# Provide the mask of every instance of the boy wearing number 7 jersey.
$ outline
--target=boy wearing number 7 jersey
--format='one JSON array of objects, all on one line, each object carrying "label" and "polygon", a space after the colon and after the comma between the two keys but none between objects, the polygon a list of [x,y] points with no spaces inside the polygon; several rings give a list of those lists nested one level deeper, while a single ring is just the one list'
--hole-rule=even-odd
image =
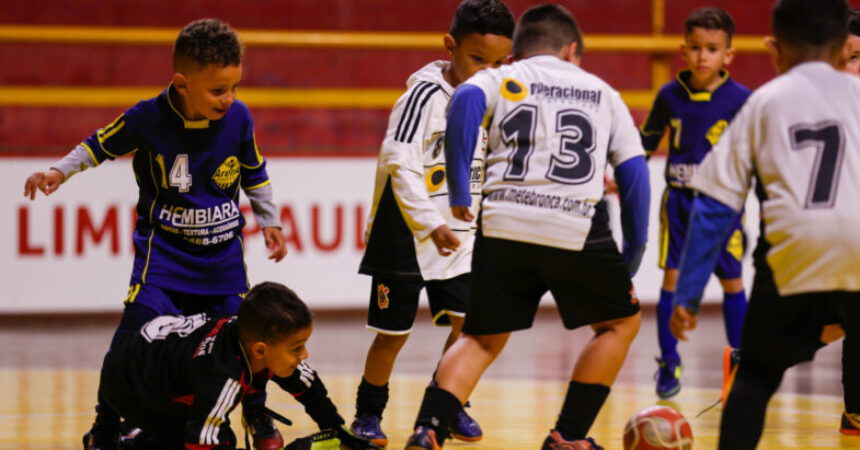
[{"label": "boy wearing number 7 jersey", "polygon": [[[125,309],[113,340],[136,332],[142,324],[159,315],[189,315],[204,312],[214,317],[235,315],[244,294],[249,286],[244,263],[242,229],[245,222],[238,207],[240,187],[248,197],[272,258],[277,262],[284,258],[286,249],[264,159],[258,152],[250,110],[235,97],[242,74],[242,47],[236,34],[227,24],[214,19],[203,19],[187,24],[175,42],[173,61],[174,74],[170,85],[157,97],[142,101],[127,110],[112,123],[93,134],[47,171],[32,174],[25,182],[25,195],[34,200],[37,189],[48,195],[74,174],[116,158],[133,154],[132,164],[139,191],[134,238],[135,256]],[[257,413],[261,402],[259,394],[253,402],[247,396],[243,403],[246,421],[251,424],[257,448],[268,447],[262,442],[268,439],[275,449],[283,444],[269,420]],[[101,404],[89,439],[89,447],[112,448],[120,417]],[[254,386],[262,388],[264,380]]]},{"label": "boy wearing number 7 jersey", "polygon": [[[630,282],[645,248],[650,190],[643,148],[631,116],[618,93],[598,77],[578,68],[583,42],[579,27],[568,11],[556,5],[541,5],[524,12],[515,29],[513,43],[514,64],[479,72],[456,90],[448,109],[445,148],[451,209],[455,217],[468,220],[471,201],[469,169],[482,122],[487,119],[488,147],[480,217],[473,251],[471,302],[460,337],[444,354],[438,368],[435,385],[428,387],[407,449],[436,449],[441,446],[462,402],[470,396],[482,373],[503,350],[511,332],[531,327],[540,299],[547,291],[552,293],[566,329],[589,325],[595,334],[577,360],[558,421],[543,443],[543,448],[599,448],[585,436],[606,399],[640,325],[639,305]],[[622,205],[624,250],[621,254],[612,238],[605,207],[600,201],[604,193],[603,170],[608,163],[614,167]]]}]

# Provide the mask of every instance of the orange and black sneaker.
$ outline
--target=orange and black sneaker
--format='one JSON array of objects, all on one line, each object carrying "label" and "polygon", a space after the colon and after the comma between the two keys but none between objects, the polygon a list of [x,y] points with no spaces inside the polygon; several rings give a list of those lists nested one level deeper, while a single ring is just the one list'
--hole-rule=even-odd
[{"label": "orange and black sneaker", "polygon": [[844,435],[860,436],[860,414],[850,414],[846,412],[843,412],[841,420],[840,433]]},{"label": "orange and black sneaker", "polygon": [[566,440],[564,438],[558,430],[552,430],[543,443],[541,450],[603,450],[603,447],[596,444],[592,438],[581,439],[572,441]]},{"label": "orange and black sneaker", "polygon": [[737,349],[727,346],[724,351],[723,360],[723,383],[721,395],[721,404],[724,409],[725,407],[726,401],[733,384],[736,375],[740,357],[739,349]]},{"label": "orange and black sneaker", "polygon": [[441,448],[437,442],[435,431],[432,428],[423,426],[417,426],[408,440],[407,439],[405,450],[440,450]]}]

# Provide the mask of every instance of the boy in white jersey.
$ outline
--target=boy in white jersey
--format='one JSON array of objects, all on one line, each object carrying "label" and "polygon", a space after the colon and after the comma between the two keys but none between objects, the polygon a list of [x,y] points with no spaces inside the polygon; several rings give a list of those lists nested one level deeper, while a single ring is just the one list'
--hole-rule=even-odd
[{"label": "boy in white jersey", "polygon": [[[713,266],[720,238],[725,235],[734,214],[741,208],[754,179],[761,206],[761,234],[754,255],[756,274],[742,336],[740,365],[723,414],[719,447],[723,449],[754,449],[761,435],[767,403],[779,385],[786,368],[810,359],[821,345],[822,329],[836,318],[845,330],[845,350],[854,353],[860,327],[860,236],[856,232],[860,217],[856,202],[860,194],[860,100],[860,78],[838,71],[847,32],[849,8],[845,0],[779,0],[773,10],[774,54],[780,76],[755,91],[700,168],[691,185],[698,190],[681,265],[671,326],[676,337],[685,340],[687,331],[696,327],[696,312],[707,277],[702,275]],[[843,358],[846,364],[858,359],[853,353]]]},{"label": "boy in white jersey", "polygon": [[[475,225],[473,220],[458,220],[451,215],[447,202],[444,142],[446,107],[455,87],[481,69],[500,66],[509,54],[515,18],[505,4],[498,0],[465,0],[457,7],[449,34],[444,37],[444,46],[451,60],[431,62],[408,79],[408,89],[394,106],[378,160],[373,204],[368,225],[367,246],[359,271],[373,277],[371,288],[367,327],[377,334],[368,352],[363,377],[356,396],[356,419],[350,428],[357,434],[381,446],[387,445],[387,437],[379,426],[388,398],[388,384],[396,357],[409,337],[417,311],[420,291],[426,287],[434,324],[452,326],[445,348],[451,345],[459,334],[469,304],[470,266]],[[454,427],[454,436],[461,440],[476,441],[481,439],[482,431],[474,420],[461,410]],[[471,147],[476,156],[470,171],[473,196],[479,198],[483,173],[484,145],[476,140]]]},{"label": "boy in white jersey", "polygon": [[[630,278],[638,267],[645,244],[650,191],[643,147],[629,112],[617,92],[601,80],[577,67],[583,44],[578,25],[568,11],[554,4],[530,8],[519,20],[513,39],[514,64],[478,73],[457,89],[449,106],[445,145],[450,203],[455,217],[470,220],[469,169],[482,120],[488,117],[488,146],[480,223],[473,254],[471,303],[460,338],[444,353],[436,374],[437,385],[428,387],[407,449],[439,449],[462,402],[468,398],[484,371],[504,347],[512,331],[531,327],[541,297],[548,291],[554,295],[566,329],[590,324],[596,333],[577,361],[558,422],[543,444],[543,448],[599,448],[585,436],[607,396],[641,321]],[[600,201],[604,192],[603,169],[609,162],[614,168],[621,201],[625,241],[623,257],[612,238],[605,207]]]}]

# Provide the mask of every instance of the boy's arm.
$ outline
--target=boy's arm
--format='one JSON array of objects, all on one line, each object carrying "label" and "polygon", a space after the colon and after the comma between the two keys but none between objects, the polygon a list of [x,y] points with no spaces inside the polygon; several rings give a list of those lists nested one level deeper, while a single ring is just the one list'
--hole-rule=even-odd
[{"label": "boy's arm", "polygon": [[387,131],[380,150],[378,165],[382,172],[389,175],[394,196],[404,220],[418,241],[429,237],[433,231],[443,226],[447,226],[445,219],[430,199],[424,178],[424,137],[426,128],[433,115],[438,113],[433,96],[438,94],[439,86],[428,82],[420,82],[412,85],[398,100],[392,110]]},{"label": "boy's arm", "polygon": [[[464,84],[457,89],[449,105],[445,138],[446,169],[449,192],[449,203],[456,215],[468,212],[468,208],[471,204],[470,177],[471,167],[475,147],[478,143],[479,129],[487,109],[487,99],[485,93],[480,87],[469,84]],[[466,217],[458,217],[462,220]]]},{"label": "boy's arm", "polygon": [[637,272],[647,241],[648,220],[650,208],[650,178],[640,137],[633,122],[632,116],[618,93],[613,91],[610,96],[612,111],[612,120],[610,131],[608,161],[615,169],[614,173],[618,189],[621,206],[621,215],[623,238],[622,252],[632,277]]},{"label": "boy's arm", "polygon": [[48,171],[33,173],[25,182],[25,196],[35,199],[36,190],[41,190],[46,196],[58,189],[60,185],[73,175],[84,170],[97,166],[106,159],[111,159],[131,153],[137,149],[126,122],[126,114],[123,114],[108,126],[98,130],[82,142],[63,158],[52,165]]},{"label": "boy's arm", "polygon": [[185,428],[185,448],[189,450],[218,449],[236,449],[236,438],[230,427],[228,416],[241,399],[242,387],[238,380],[228,377],[209,376],[199,380],[191,403],[188,417]]},{"label": "boy's arm", "polygon": [[302,362],[290,377],[283,378],[275,376],[271,379],[283,389],[291,394],[304,406],[307,413],[318,425],[320,429],[331,428],[340,428],[345,422],[338,412],[336,407],[329,397],[325,386],[318,376],[317,372],[310,367],[307,362]]},{"label": "boy's arm", "polygon": [[657,149],[664,134],[669,121],[669,110],[662,89],[655,99],[646,121],[644,121],[639,129],[642,145],[646,153],[646,158],[649,158]]}]

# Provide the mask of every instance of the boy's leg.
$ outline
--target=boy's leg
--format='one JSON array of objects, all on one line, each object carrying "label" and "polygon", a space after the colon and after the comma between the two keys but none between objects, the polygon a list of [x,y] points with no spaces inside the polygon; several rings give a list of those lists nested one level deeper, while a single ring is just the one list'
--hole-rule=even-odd
[{"label": "boy's leg", "polygon": [[845,411],[843,415],[840,430],[843,434],[852,435],[860,435],[860,378],[860,348],[858,348],[858,340],[860,340],[860,294],[855,293],[846,295],[847,299],[842,301],[837,307],[840,313],[845,335],[842,354],[843,372],[842,380],[844,391]]},{"label": "boy's leg", "polygon": [[423,280],[373,276],[369,301],[367,329],[378,332],[367,353],[363,376],[356,394],[356,418],[350,427],[353,433],[383,447],[387,445],[387,437],[381,429],[380,422],[389,397],[389,382],[396,358],[409,336],[418,307],[419,294],[424,285]]},{"label": "boy's leg", "polygon": [[719,449],[754,449],[760,439],[764,424],[767,405],[773,394],[779,386],[785,369],[778,369],[747,363],[745,359],[741,359],[734,382],[726,402],[720,426]]},{"label": "boy's leg", "polygon": [[745,250],[745,240],[743,230],[743,222],[744,214],[742,210],[736,217],[731,230],[723,243],[723,249],[718,258],[714,273],[719,279],[724,293],[723,304],[723,313],[727,339],[729,346],[736,349],[740,347],[742,330],[747,308],[747,300],[744,289],[742,275],[742,260]]},{"label": "boy's leg", "polygon": [[671,334],[669,323],[673,310],[673,296],[678,275],[678,268],[680,264],[680,257],[684,242],[693,198],[689,191],[667,187],[664,193],[662,202],[660,228],[659,267],[664,268],[664,277],[656,310],[658,338],[661,354],[657,361],[659,367],[656,376],[656,392],[660,398],[670,398],[680,391],[681,360],[677,350],[677,339]]}]

